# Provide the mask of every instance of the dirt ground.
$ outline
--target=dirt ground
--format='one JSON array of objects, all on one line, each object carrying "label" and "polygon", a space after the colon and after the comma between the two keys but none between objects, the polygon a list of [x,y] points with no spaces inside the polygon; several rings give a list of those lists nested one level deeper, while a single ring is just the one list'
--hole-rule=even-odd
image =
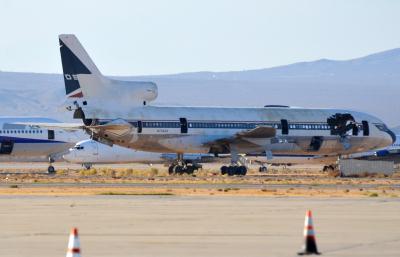
[{"label": "dirt ground", "polygon": [[271,167],[267,173],[260,173],[255,169],[250,170],[248,176],[239,176],[229,177],[220,175],[216,164],[207,164],[194,175],[168,175],[166,166],[156,165],[151,167],[143,165],[130,165],[98,166],[89,170],[82,169],[78,166],[70,166],[60,163],[56,175],[50,175],[45,172],[46,164],[38,164],[34,163],[30,165],[12,164],[3,165],[0,169],[0,195],[135,195],[177,195],[181,196],[236,195],[246,196],[325,197],[386,197],[395,198],[400,197],[400,172],[389,177],[381,176],[369,176],[361,178],[340,178],[326,172],[322,172],[319,166]]},{"label": "dirt ground", "polygon": [[101,165],[87,171],[80,167],[63,163],[56,163],[57,173],[53,175],[46,174],[47,163],[7,163],[0,166],[0,185],[1,255],[10,257],[65,256],[69,229],[77,225],[81,234],[82,256],[200,257],[273,256],[295,256],[303,244],[304,213],[308,209],[313,210],[319,250],[326,256],[372,257],[381,256],[399,256],[400,242],[400,173],[389,176],[369,176],[361,178],[339,178],[329,173],[321,172],[319,167],[300,166],[271,168],[267,173],[260,173],[253,168],[247,176],[220,176],[216,164],[205,165],[203,169],[194,175],[182,175],[168,176],[166,166],[156,165],[151,167],[143,165]]}]

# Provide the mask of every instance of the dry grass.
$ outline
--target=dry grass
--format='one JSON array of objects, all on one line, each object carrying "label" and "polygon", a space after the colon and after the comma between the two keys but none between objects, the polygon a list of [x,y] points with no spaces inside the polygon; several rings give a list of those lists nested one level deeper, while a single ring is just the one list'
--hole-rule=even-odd
[{"label": "dry grass", "polygon": [[351,198],[388,197],[400,197],[400,191],[394,188],[382,190],[383,189],[370,189],[367,191],[355,189],[315,188],[277,188],[271,189],[265,188],[253,189],[233,188],[229,187],[225,188],[158,188],[136,187],[120,187],[116,186],[110,187],[105,186],[99,187],[57,187],[49,186],[47,187],[34,187],[0,188],[0,195],[51,195],[55,196],[72,195],[104,195],[115,196],[119,195],[134,196],[205,196],[209,195],[220,196],[241,196],[264,197],[342,197]]},{"label": "dry grass", "polygon": [[[371,176],[360,178],[339,178],[334,175],[310,169],[300,169],[277,167],[270,168],[266,174],[260,174],[255,168],[249,171],[249,176],[237,177],[221,176],[216,169],[204,168],[196,172],[196,176],[188,175],[179,175],[169,176],[166,167],[158,166],[144,169],[124,168],[93,168],[88,170],[84,169],[70,169],[58,170],[56,174],[52,175],[36,173],[14,173],[8,174],[0,173],[0,182],[9,186],[0,188],[0,194],[67,195],[146,195],[150,194],[187,195],[216,195],[270,196],[351,197],[400,197],[399,183],[400,173],[395,173],[392,177],[376,176]],[[74,183],[72,187],[56,187],[53,183]],[[196,188],[190,185],[198,185],[206,184],[211,185],[209,189]],[[239,188],[241,184],[252,185],[258,185],[251,189]],[[136,184],[153,184],[155,188],[143,187]],[[166,184],[171,186],[165,189],[160,189],[157,184]],[[29,188],[29,184],[46,184],[35,188]],[[125,184],[132,183],[132,187],[119,187],[118,184]],[[90,184],[90,187],[79,187],[80,183]],[[179,184],[186,184],[185,188],[173,187]],[[113,183],[111,187],[107,187],[107,183]],[[331,187],[336,184],[341,187]],[[274,188],[267,188],[272,184]]]}]

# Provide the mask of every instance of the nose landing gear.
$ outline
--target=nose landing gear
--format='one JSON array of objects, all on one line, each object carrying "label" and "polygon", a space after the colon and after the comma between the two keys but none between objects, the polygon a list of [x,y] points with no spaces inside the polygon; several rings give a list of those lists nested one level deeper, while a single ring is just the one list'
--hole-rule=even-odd
[{"label": "nose landing gear", "polygon": [[48,170],[48,174],[55,174],[56,170],[55,169],[53,165],[52,167],[52,163],[53,163],[56,161],[51,157],[48,158],[49,164],[47,172]]}]

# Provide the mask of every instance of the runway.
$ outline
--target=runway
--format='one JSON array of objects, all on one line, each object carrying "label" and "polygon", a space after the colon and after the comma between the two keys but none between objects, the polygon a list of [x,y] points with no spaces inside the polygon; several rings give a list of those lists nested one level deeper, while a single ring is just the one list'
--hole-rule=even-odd
[{"label": "runway", "polygon": [[82,256],[112,256],[171,257],[250,256],[293,256],[300,250],[303,240],[304,213],[308,208],[313,210],[318,247],[324,256],[400,256],[400,201],[396,198],[376,198],[354,199],[332,198],[302,198],[207,196],[77,196],[70,197],[40,196],[0,196],[0,216],[2,227],[0,234],[2,255],[10,257],[38,256],[43,257],[64,256],[66,251],[69,229],[73,226],[79,227],[81,236]]}]

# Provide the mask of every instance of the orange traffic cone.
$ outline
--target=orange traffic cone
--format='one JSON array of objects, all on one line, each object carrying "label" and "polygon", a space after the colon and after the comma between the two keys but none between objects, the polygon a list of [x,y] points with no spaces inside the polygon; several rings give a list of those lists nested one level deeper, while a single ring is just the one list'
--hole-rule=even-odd
[{"label": "orange traffic cone", "polygon": [[70,234],[69,239],[68,248],[67,252],[66,257],[81,257],[80,246],[79,238],[78,236],[78,232],[77,228],[72,228]]},{"label": "orange traffic cone", "polygon": [[303,247],[303,251],[298,253],[298,255],[309,255],[314,254],[318,255],[320,254],[317,249],[317,247],[314,230],[313,226],[312,215],[311,211],[309,209],[306,213],[305,222],[304,235],[305,239],[305,243]]}]

